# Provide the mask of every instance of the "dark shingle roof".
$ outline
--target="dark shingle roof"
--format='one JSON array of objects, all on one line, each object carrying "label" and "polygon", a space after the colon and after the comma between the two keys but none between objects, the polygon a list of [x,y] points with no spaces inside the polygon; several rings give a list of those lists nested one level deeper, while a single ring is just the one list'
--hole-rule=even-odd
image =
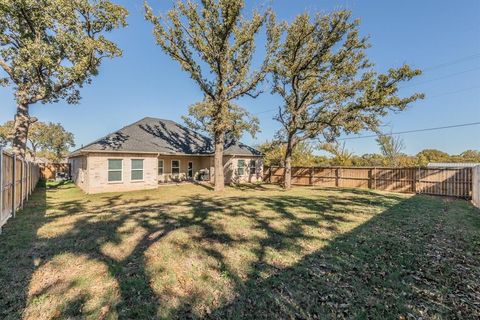
[{"label": "dark shingle roof", "polygon": [[[148,117],[146,117],[117,131],[89,144],[84,147],[73,152],[71,156],[75,155],[81,152],[103,151],[122,152],[150,152],[175,155],[186,154],[207,155],[212,154],[214,150],[212,140],[196,132],[173,121]],[[238,142],[230,142],[225,144],[224,155],[232,155],[261,156],[260,152],[248,146]]]}]

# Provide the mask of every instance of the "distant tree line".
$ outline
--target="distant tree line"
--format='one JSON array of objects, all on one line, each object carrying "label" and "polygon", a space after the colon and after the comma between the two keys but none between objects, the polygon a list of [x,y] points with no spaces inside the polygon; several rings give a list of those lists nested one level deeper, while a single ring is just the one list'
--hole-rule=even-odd
[{"label": "distant tree line", "polygon": [[[64,129],[60,123],[44,123],[38,121],[30,125],[26,148],[26,157],[34,161],[36,161],[39,157],[44,158],[52,162],[60,162],[65,159],[68,154],[70,148],[75,146],[74,141],[74,135]],[[15,127],[14,121],[9,121],[0,126],[0,146],[8,149],[12,148],[13,141],[14,137]]]},{"label": "distant tree line", "polygon": [[[435,149],[425,149],[414,155],[407,155],[401,151],[404,145],[402,140],[388,136],[383,136],[377,139],[380,151],[376,153],[357,155],[347,149],[344,144],[335,143],[331,144],[323,144],[316,147],[307,142],[301,142],[294,148],[292,156],[292,166],[384,166],[401,167],[424,166],[431,162],[442,162],[446,163],[459,162],[467,163],[471,162],[480,163],[480,150],[467,150],[459,154],[451,154]],[[258,146],[258,149],[264,153],[265,166],[285,166],[284,156],[286,145],[273,141],[268,141]],[[318,155],[314,153],[315,149],[320,149],[328,152],[330,156]],[[392,151],[393,146],[398,149]]]}]

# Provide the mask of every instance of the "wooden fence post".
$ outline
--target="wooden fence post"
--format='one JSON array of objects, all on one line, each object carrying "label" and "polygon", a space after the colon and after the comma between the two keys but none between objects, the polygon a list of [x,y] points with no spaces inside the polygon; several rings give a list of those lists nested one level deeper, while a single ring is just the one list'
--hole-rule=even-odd
[{"label": "wooden fence post", "polygon": [[25,183],[26,187],[26,201],[28,201],[30,193],[30,165],[28,161],[26,164],[26,179]]},{"label": "wooden fence post", "polygon": [[336,168],[335,173],[335,183],[336,187],[339,187],[340,185],[340,169],[338,168]]},{"label": "wooden fence post", "polygon": [[309,185],[314,186],[314,179],[313,181],[314,173],[314,167],[311,167],[310,170]]},{"label": "wooden fence post", "polygon": [[[3,217],[3,206],[4,208],[3,201],[3,190],[4,186],[3,177],[3,150],[1,146],[0,147],[0,221],[2,221]],[[0,235],[2,231],[2,226],[0,224]]]},{"label": "wooden fence post", "polygon": [[373,170],[371,167],[368,171],[368,180],[367,185],[368,189],[373,189]]},{"label": "wooden fence post", "polygon": [[24,201],[24,164],[24,160],[22,157],[21,162],[21,172],[20,176],[21,180],[20,185],[20,208],[23,209]]},{"label": "wooden fence post", "polygon": [[16,215],[16,203],[15,205],[16,199],[16,154],[13,154],[13,159],[12,164],[13,162],[12,169],[12,215],[15,219]]},{"label": "wooden fence post", "polygon": [[416,186],[417,174],[417,170],[413,169],[412,172],[412,189],[414,194],[416,194]]}]

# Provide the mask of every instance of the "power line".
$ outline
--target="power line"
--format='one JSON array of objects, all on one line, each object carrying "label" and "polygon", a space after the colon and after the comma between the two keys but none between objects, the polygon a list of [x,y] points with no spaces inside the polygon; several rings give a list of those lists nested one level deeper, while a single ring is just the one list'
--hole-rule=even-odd
[{"label": "power line", "polygon": [[[467,91],[480,88],[480,86],[472,86],[474,87],[470,87],[452,91],[439,94],[430,96],[431,95],[427,95],[426,98],[427,99],[431,99],[444,96],[451,95]],[[275,109],[269,109],[265,110],[255,113],[252,114],[256,115],[263,114],[271,112],[276,111],[279,109],[277,108],[273,108]]]},{"label": "power line", "polygon": [[457,59],[449,61],[439,64],[424,68],[422,71],[428,71],[437,69],[441,68],[455,64],[466,61],[475,59],[480,58],[480,53],[476,53],[474,54]]},{"label": "power line", "polygon": [[474,86],[472,87],[466,88],[453,91],[447,92],[444,93],[431,96],[428,96],[427,94],[427,99],[430,99],[443,96],[455,94],[460,93],[462,92],[471,90],[480,88],[480,86]]},{"label": "power line", "polygon": [[427,80],[419,82],[413,83],[406,85],[398,87],[398,89],[400,89],[415,86],[435,81],[440,80],[447,78],[454,77],[454,76],[470,72],[480,69],[480,67],[475,67],[477,68],[474,68],[446,75],[432,79]]},{"label": "power line", "polygon": [[[431,131],[438,130],[469,126],[480,125],[480,122],[475,122],[471,123],[468,123],[460,124],[445,126],[438,127],[426,128],[411,130],[404,131],[387,134],[384,134],[388,136],[403,134],[419,132]],[[336,139],[339,140],[352,140],[368,138],[375,138],[379,135],[364,135],[366,136],[349,137]]]},{"label": "power line", "polygon": [[[459,63],[465,61],[480,58],[480,53],[477,53],[457,59],[449,61],[429,67],[423,69],[423,71],[428,71],[440,68]],[[439,80],[474,71],[480,69],[480,67],[474,68],[446,75],[432,79],[427,80],[420,82],[398,87],[398,89],[414,86]],[[448,93],[427,97],[428,98],[433,98],[438,96],[442,96],[470,90],[479,87],[470,87],[472,88],[462,89]],[[267,113],[278,110],[278,108],[273,109],[269,109],[252,114],[257,115]]]},{"label": "power line", "polygon": [[274,111],[275,111],[279,110],[276,108],[274,109],[268,109],[260,112],[254,113],[253,114],[255,115],[267,113]]}]

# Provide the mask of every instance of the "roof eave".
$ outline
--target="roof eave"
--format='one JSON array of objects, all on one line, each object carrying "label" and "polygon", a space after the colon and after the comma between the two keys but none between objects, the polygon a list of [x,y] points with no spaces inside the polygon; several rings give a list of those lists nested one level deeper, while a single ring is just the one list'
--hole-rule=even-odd
[{"label": "roof eave", "polygon": [[[67,158],[72,158],[89,154],[94,153],[101,153],[108,154],[115,153],[138,154],[151,154],[165,156],[204,156],[206,157],[215,155],[212,153],[205,154],[201,153],[167,153],[163,152],[141,151],[117,150],[78,150],[71,153]],[[252,154],[246,154],[228,153],[224,153],[225,156],[230,156],[259,157],[263,157],[262,153],[258,155]]]}]

